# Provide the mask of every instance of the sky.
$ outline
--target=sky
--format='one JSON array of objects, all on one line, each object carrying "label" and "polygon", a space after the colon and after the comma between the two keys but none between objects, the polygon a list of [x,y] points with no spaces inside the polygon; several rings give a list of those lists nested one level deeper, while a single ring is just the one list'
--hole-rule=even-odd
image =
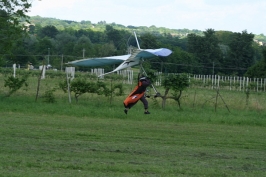
[{"label": "sky", "polygon": [[145,26],[149,27],[153,25],[157,27],[163,27],[171,29],[187,29],[191,30],[195,29],[205,31],[210,28],[216,30],[216,31],[223,30],[235,32],[241,32],[245,30],[249,33],[252,33],[257,35],[262,34],[266,35],[266,0],[32,0],[32,6],[28,15],[54,18],[62,20],[71,20],[79,22],[83,20],[95,23],[102,21],[106,21],[106,23],[114,23],[126,26],[130,25],[135,26]]}]

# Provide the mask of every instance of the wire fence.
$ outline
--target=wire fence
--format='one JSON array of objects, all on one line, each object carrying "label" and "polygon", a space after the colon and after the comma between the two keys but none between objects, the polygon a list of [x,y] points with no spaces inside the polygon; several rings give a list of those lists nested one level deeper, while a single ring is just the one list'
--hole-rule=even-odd
[{"label": "wire fence", "polygon": [[213,89],[218,89],[216,88],[228,90],[243,91],[265,92],[266,88],[266,78],[251,78],[247,77],[231,76],[208,75],[193,75],[190,79],[191,85],[194,87],[199,87]]},{"label": "wire fence", "polygon": [[[192,75],[188,74],[190,85],[190,87],[195,88],[196,88],[219,89],[239,91],[248,91],[261,92],[265,92],[266,90],[266,78],[251,78],[247,77],[231,76],[209,75]],[[120,71],[116,74],[123,75],[124,83],[131,84],[133,83],[133,71],[131,70],[122,70],[124,71]],[[161,86],[163,76],[162,72],[157,72],[154,74],[158,77],[157,78],[154,83],[155,86]],[[178,73],[172,73],[175,74],[180,74]]]},{"label": "wire fence", "polygon": [[[251,78],[247,77],[231,76],[209,75],[192,75],[188,74],[190,85],[190,87],[197,88],[218,89],[230,90],[241,91],[246,91],[265,92],[266,90],[266,78]],[[128,84],[133,84],[133,80],[134,72],[133,70],[122,70],[117,72],[118,75],[122,75],[123,77],[123,83]],[[163,77],[163,73],[161,72],[157,72],[154,74],[158,77],[157,78],[154,83],[155,86],[161,86],[162,81]],[[103,74],[105,70],[99,69],[94,69],[91,73],[98,75]],[[178,73],[172,73],[175,74],[180,74]]]}]

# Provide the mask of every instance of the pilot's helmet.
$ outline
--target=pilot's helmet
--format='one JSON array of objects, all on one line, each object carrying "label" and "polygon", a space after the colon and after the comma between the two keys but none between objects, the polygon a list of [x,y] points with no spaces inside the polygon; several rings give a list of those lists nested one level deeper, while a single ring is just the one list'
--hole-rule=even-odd
[{"label": "pilot's helmet", "polygon": [[139,80],[139,81],[146,80],[148,78],[145,76],[141,76]]}]

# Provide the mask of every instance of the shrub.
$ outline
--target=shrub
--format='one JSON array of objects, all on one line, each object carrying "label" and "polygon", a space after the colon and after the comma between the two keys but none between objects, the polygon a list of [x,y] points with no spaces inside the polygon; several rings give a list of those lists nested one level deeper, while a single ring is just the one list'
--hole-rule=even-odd
[{"label": "shrub", "polygon": [[5,82],[4,86],[7,87],[9,87],[9,91],[7,95],[8,98],[10,96],[18,90],[24,85],[27,87],[28,85],[26,81],[27,77],[27,76],[24,77],[20,79],[21,78],[16,78],[12,76],[9,76],[8,78],[4,80]]},{"label": "shrub", "polygon": [[45,99],[44,102],[49,103],[54,103],[55,101],[55,97],[54,93],[55,89],[49,89],[45,91],[44,98]]}]

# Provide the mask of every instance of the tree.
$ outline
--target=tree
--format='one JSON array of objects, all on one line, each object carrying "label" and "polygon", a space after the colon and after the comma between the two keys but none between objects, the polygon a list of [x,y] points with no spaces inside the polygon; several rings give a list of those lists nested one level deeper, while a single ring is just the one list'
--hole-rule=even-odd
[{"label": "tree", "polygon": [[20,21],[22,19],[29,23],[28,18],[29,18],[26,14],[31,6],[31,4],[27,1],[29,0],[1,0],[0,5],[0,53],[8,53],[12,47],[13,43],[24,35],[27,29],[26,24],[22,24]]},{"label": "tree", "polygon": [[204,32],[204,36],[198,36],[194,34],[189,34],[188,37],[188,51],[192,53],[197,57],[198,61],[198,62],[201,66],[201,73],[204,74],[213,74],[213,69],[212,67],[215,62],[216,66],[220,64],[219,60],[220,61],[222,57],[222,54],[219,46],[219,42],[216,36],[215,35],[215,31],[212,29],[208,29]]},{"label": "tree", "polygon": [[[35,60],[33,59],[30,61],[29,61],[28,50],[25,50],[26,45],[25,45],[23,40],[20,40],[16,42],[13,46],[14,46],[12,50],[12,55],[10,55],[10,59],[8,60],[12,61],[12,63],[20,64],[22,66],[28,64],[28,62],[33,62]],[[35,65],[35,62],[34,63]]]},{"label": "tree", "polygon": [[45,37],[41,39],[40,39],[38,43],[37,44],[36,49],[38,54],[43,55],[47,55],[49,54],[49,50],[50,50],[50,52],[53,47],[52,43],[50,39],[51,38]]},{"label": "tree", "polygon": [[38,36],[42,38],[45,37],[55,38],[56,36],[59,32],[55,26],[49,25],[47,26],[46,26],[42,28],[41,29],[38,34]]},{"label": "tree", "polygon": [[221,43],[225,45],[228,45],[230,42],[232,38],[233,32],[229,31],[217,31],[216,30],[215,35],[217,38],[220,44]]},{"label": "tree", "polygon": [[[167,99],[173,99],[176,101],[177,101],[179,108],[181,108],[181,104],[180,100],[182,93],[189,85],[189,80],[187,75],[185,74],[181,74],[177,75],[173,74],[168,74],[167,76],[166,74],[163,80],[162,85],[165,89],[164,95],[157,95],[157,97],[161,97],[162,99],[162,108],[165,108],[166,100]],[[173,92],[172,96],[168,96],[168,95],[171,89]]]},{"label": "tree", "polygon": [[88,30],[89,36],[90,39],[92,43],[101,43],[106,42],[108,41],[106,36],[105,33],[98,31]]},{"label": "tree", "polygon": [[198,66],[201,66],[199,69],[200,69],[199,74],[202,73],[202,67],[201,64],[202,66],[203,61],[202,61],[204,57],[201,55],[203,55],[202,52],[204,52],[204,48],[202,44],[204,43],[203,38],[203,37],[197,35],[192,33],[193,34],[188,34],[188,43],[187,48],[188,46],[188,52],[192,53],[195,57],[198,63],[199,63]]},{"label": "tree", "polygon": [[264,47],[263,52],[262,50],[263,56],[264,58],[248,69],[248,70],[245,74],[245,76],[249,77],[258,78],[265,78],[266,76],[266,47]]},{"label": "tree", "polygon": [[78,39],[79,38],[83,36],[89,37],[89,31],[83,29],[79,29],[81,30],[76,31],[75,35]]},{"label": "tree", "polygon": [[77,40],[75,36],[65,32],[61,33],[60,33],[57,35],[56,36],[57,47],[56,47],[59,54],[70,55],[74,54],[73,53],[74,48],[76,41]]},{"label": "tree", "polygon": [[79,56],[79,57],[83,55],[84,53],[84,57],[89,57],[93,56],[94,53],[93,46],[89,38],[84,35],[80,37],[74,47],[74,50],[75,56]]},{"label": "tree", "polygon": [[165,73],[200,73],[196,70],[199,68],[195,67],[196,66],[198,65],[197,60],[196,60],[194,55],[190,53],[185,51],[178,47],[173,47],[172,49],[173,53],[168,57],[166,59],[162,58],[162,62],[166,60],[166,64],[165,62],[160,63],[164,65],[162,68],[162,72],[163,72],[163,68]]},{"label": "tree", "polygon": [[146,49],[154,49],[158,48],[158,42],[155,36],[150,33],[146,33],[144,34],[140,37],[141,45],[140,43],[141,47],[141,48]]},{"label": "tree", "polygon": [[112,26],[108,25],[106,27],[106,32],[109,42],[112,42],[118,50],[121,48],[121,46],[120,48],[121,43],[125,43],[125,40],[124,42],[123,37],[120,31],[113,28]]},{"label": "tree", "polygon": [[187,38],[181,38],[178,36],[173,36],[172,34],[168,33],[164,33],[162,37],[161,35],[158,39],[160,45],[161,47],[161,44],[167,45],[165,44],[172,46],[179,47],[184,50],[186,51],[187,49]]},{"label": "tree", "polygon": [[14,93],[18,90],[24,85],[27,87],[28,85],[26,81],[28,76],[29,75],[27,75],[23,76],[20,80],[20,78],[16,78],[12,76],[9,76],[6,80],[5,78],[5,82],[4,87],[9,87],[9,94],[8,92],[7,97],[12,96],[10,95]]},{"label": "tree", "polygon": [[116,49],[113,43],[106,43],[102,44],[98,44],[94,45],[94,48],[97,54],[97,56],[104,57],[110,56],[114,56],[116,51]]},{"label": "tree", "polygon": [[254,50],[252,46],[253,42],[254,35],[252,33],[248,34],[247,31],[243,31],[242,33],[234,33],[232,36],[232,38],[229,44],[230,49],[229,58],[225,61],[227,66],[233,67],[237,69],[239,75],[243,75],[249,67],[253,65],[255,63],[254,56]]}]

